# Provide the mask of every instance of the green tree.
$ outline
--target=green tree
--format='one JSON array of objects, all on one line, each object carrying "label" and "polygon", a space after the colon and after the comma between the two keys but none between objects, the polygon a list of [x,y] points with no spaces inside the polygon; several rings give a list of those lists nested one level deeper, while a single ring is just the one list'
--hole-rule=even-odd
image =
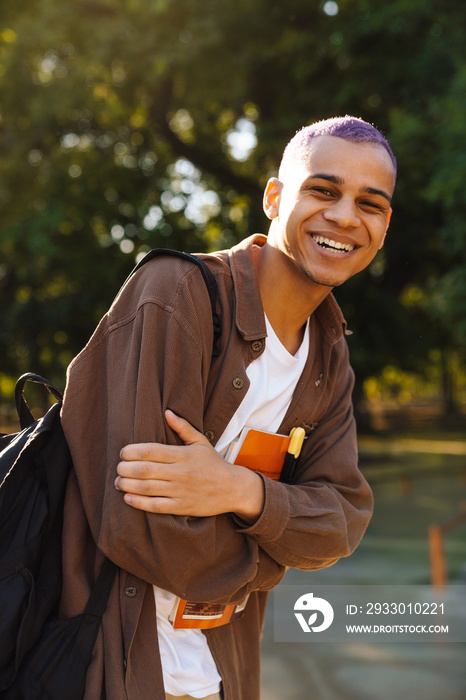
[{"label": "green tree", "polygon": [[197,3],[192,0],[76,0],[72,3],[30,0],[27,11],[7,0],[0,21],[0,193],[3,217],[0,226],[0,333],[1,373],[14,374],[31,367],[59,380],[69,359],[81,348],[137,257],[151,247],[163,246],[195,251],[225,247],[267,225],[261,210],[261,190],[268,176],[275,173],[283,146],[297,128],[316,119],[348,112],[363,117],[386,132],[399,158],[399,175],[393,220],[385,249],[368,270],[336,292],[355,334],[349,344],[360,381],[388,363],[421,370],[431,347],[451,348],[464,339],[464,246],[461,223],[464,127],[461,118],[465,76],[464,43],[461,33],[466,11],[459,0],[343,0],[332,2],[241,0]]}]

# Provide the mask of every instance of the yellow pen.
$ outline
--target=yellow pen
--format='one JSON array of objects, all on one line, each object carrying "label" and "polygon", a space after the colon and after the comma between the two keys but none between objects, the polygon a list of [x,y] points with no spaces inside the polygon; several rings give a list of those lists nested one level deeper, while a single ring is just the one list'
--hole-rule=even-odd
[{"label": "yellow pen", "polygon": [[290,433],[290,441],[288,449],[286,453],[282,470],[279,480],[285,483],[290,483],[294,473],[296,463],[302,448],[305,436],[305,432],[303,428],[299,427],[294,427]]}]

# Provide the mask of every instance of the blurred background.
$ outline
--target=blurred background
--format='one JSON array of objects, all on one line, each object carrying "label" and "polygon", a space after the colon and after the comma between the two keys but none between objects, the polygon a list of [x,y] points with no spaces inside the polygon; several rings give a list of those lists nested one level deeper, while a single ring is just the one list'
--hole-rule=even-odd
[{"label": "blurred background", "polygon": [[[466,41],[466,4],[460,0],[281,0],[67,0],[29,0],[27,4],[0,0],[0,426],[13,425],[12,400],[15,378],[29,369],[44,374],[63,388],[67,364],[83,347],[135,262],[154,246],[197,252],[224,248],[257,231],[266,233],[267,223],[261,207],[262,187],[276,170],[286,141],[303,125],[330,116],[353,114],[375,124],[388,138],[398,159],[399,173],[387,243],[370,267],[335,292],[354,334],[347,339],[357,377],[355,403],[360,431],[361,464],[376,492],[376,513],[358,553],[322,574],[334,581],[430,583],[432,576],[429,527],[439,525],[442,550],[436,556],[450,582],[466,579],[465,511],[466,319]],[[374,650],[348,658],[365,685],[352,695],[349,669],[327,690],[314,679],[323,659],[308,664],[312,672],[294,692],[278,690],[277,670],[282,662],[300,655],[265,643],[265,700],[307,698],[315,681],[313,699],[402,697],[380,675],[371,680],[376,658],[388,671],[395,669]],[[427,685],[408,673],[406,688],[417,688],[423,700],[466,698],[463,662],[443,658],[442,694],[432,678]],[[420,668],[428,661],[413,648]],[[405,649],[397,659],[410,659]]]}]

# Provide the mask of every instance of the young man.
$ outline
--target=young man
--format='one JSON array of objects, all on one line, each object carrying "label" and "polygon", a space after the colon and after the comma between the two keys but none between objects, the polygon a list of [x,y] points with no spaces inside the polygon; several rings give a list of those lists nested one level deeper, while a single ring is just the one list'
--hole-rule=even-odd
[{"label": "young man", "polygon": [[[130,279],[89,342],[70,367],[62,419],[76,469],[70,480],[66,505],[63,616],[80,612],[105,554],[120,567],[88,675],[85,700],[162,700],[173,697],[255,700],[259,698],[259,643],[267,594],[280,580],[288,566],[308,570],[326,567],[354,551],[364,532],[372,511],[372,493],[357,467],[357,447],[351,401],[353,381],[345,338],[345,322],[330,290],[366,267],[383,245],[390,217],[397,166],[389,145],[377,129],[358,119],[347,117],[323,121],[299,131],[286,148],[277,178],[269,179],[264,196],[264,210],[271,222],[268,237],[256,234],[228,251],[202,256],[215,276],[219,288],[218,309],[222,327],[219,356],[212,359],[212,319],[207,293],[199,269],[187,261],[168,257],[155,258]],[[224,461],[225,451],[244,426],[288,434],[293,427],[303,427],[307,435],[291,486]],[[249,594],[243,617],[212,630],[173,630],[168,618],[176,596],[192,601],[214,603],[239,603]]]}]

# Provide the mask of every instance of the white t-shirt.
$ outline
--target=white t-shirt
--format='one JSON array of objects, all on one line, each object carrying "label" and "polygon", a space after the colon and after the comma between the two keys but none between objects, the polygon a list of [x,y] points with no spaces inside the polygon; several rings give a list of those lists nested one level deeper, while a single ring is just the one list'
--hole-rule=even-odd
[{"label": "white t-shirt", "polygon": [[[309,320],[306,327],[303,341],[296,355],[292,356],[281,343],[266,316],[267,340],[263,354],[250,364],[246,371],[250,384],[247,394],[218,441],[215,449],[222,455],[245,426],[276,433],[291,402],[292,396],[307,359],[309,347]],[[165,691],[174,696],[187,694],[195,698],[202,698],[219,691],[221,679],[204,635],[201,630],[189,629],[173,629],[168,617],[176,600],[176,595],[154,586],[154,593],[156,602],[158,635],[164,681]]]}]

